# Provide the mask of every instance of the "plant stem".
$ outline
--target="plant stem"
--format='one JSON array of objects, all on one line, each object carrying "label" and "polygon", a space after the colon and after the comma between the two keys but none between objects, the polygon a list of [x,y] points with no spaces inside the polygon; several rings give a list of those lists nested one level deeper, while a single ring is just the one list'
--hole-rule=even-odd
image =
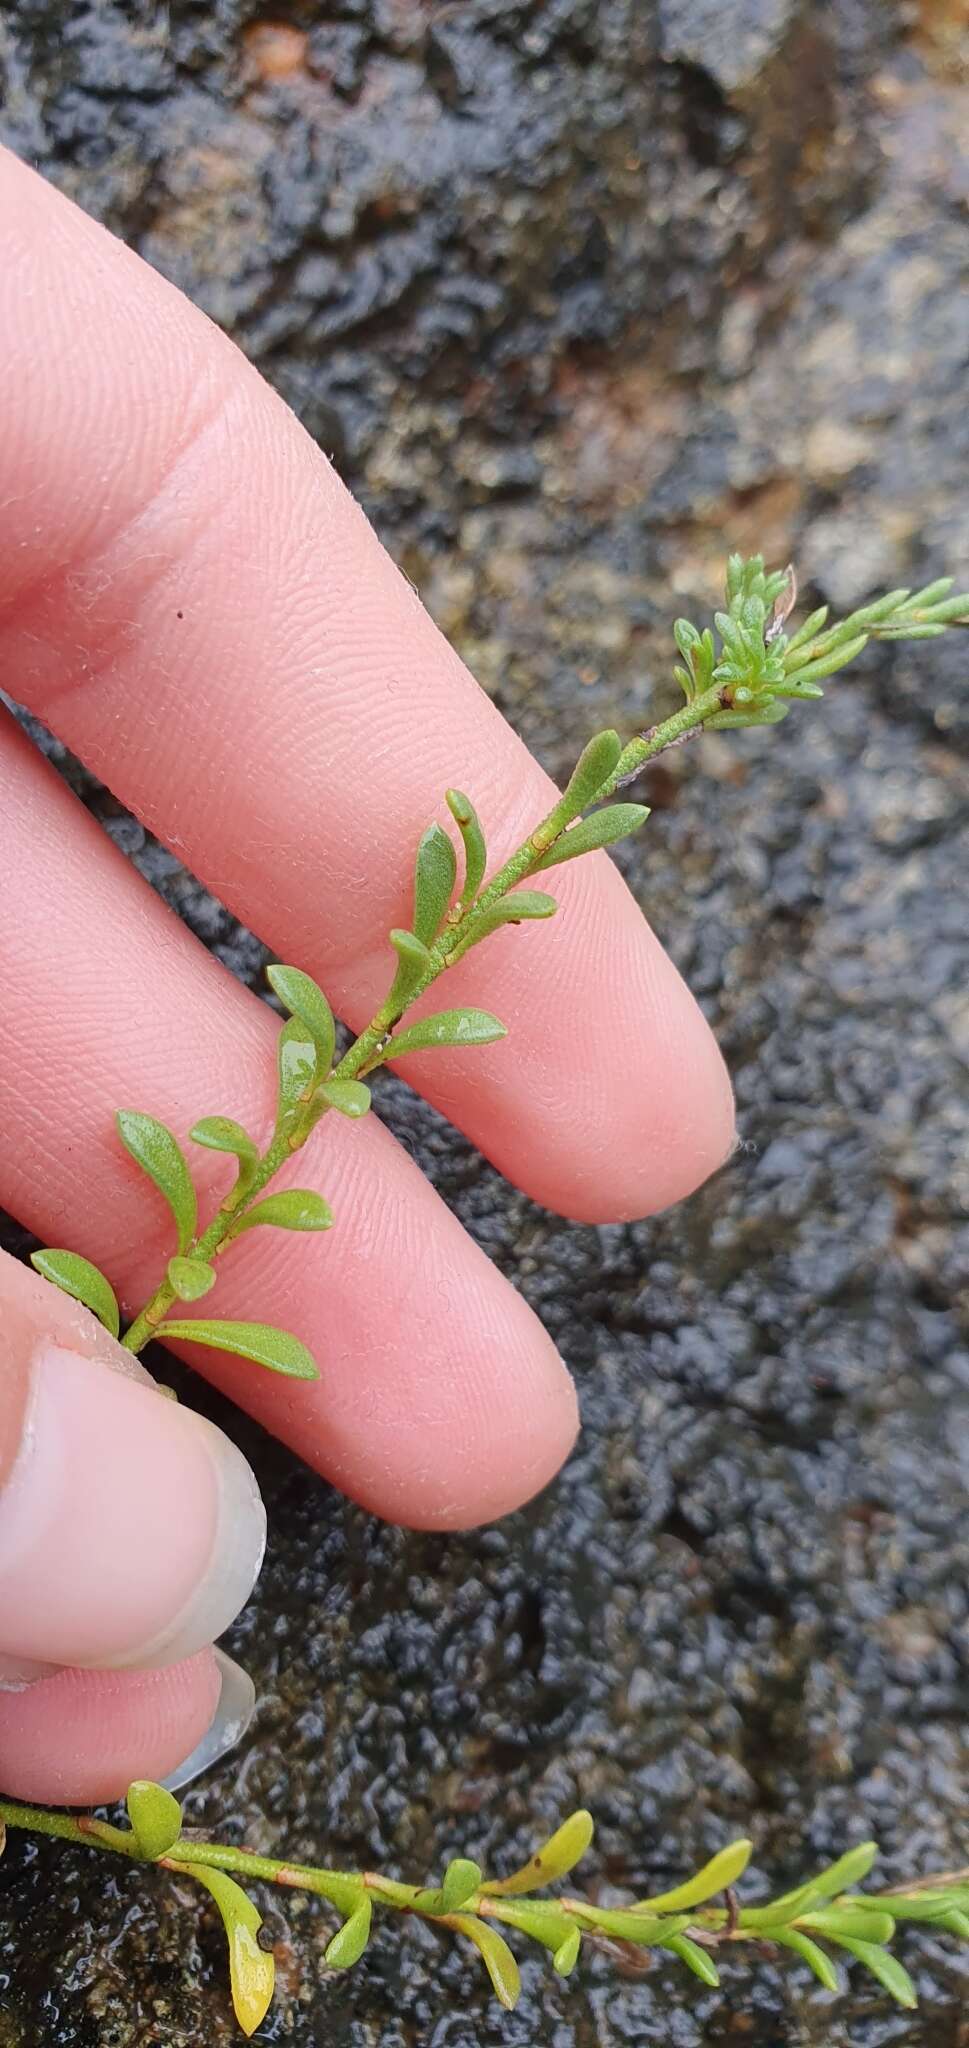
[{"label": "plant stem", "polygon": [[[363,1078],[392,1053],[391,1031],[402,1015],[481,934],[489,913],[520,882],[527,878],[543,855],[587,806],[563,795],[488,883],[475,901],[455,923],[446,924],[429,952],[428,968],[399,1006],[386,998],[362,1031],[327,1078],[341,1081]],[[239,1222],[277,1172],[326,1113],[326,1102],[319,1102],[295,1145],[287,1135],[276,1136],[258,1164],[241,1200],[232,1189],[205,1230],[188,1247],[187,1257],[206,1264],[217,1258],[234,1236]],[[607,797],[643,765],[699,727],[728,701],[729,692],[718,685],[625,747],[613,775],[597,793],[597,801]],[[121,1341],[124,1347],[137,1354],[158,1334],[164,1318],[177,1299],[176,1290],[166,1276],[133,1320]]]}]

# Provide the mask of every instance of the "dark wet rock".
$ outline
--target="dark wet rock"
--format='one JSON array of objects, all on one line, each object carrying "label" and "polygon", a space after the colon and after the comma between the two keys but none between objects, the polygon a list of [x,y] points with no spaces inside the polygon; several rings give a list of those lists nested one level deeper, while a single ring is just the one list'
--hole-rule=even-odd
[{"label": "dark wet rock", "polygon": [[[260,1685],[260,1715],[243,1757],[190,1796],[191,1819],[262,1848],[429,1871],[458,1849],[497,1862],[580,1798],[601,1823],[593,1874],[641,1890],[748,1828],[761,1865],[782,1882],[868,1832],[882,1840],[891,1872],[966,1862],[968,1308],[965,831],[969,800],[964,647],[871,650],[855,679],[781,735],[717,736],[653,769],[650,835],[620,855],[632,885],[708,1008],[736,1077],[742,1148],[722,1175],[675,1215],[631,1227],[576,1229],[531,1207],[394,1081],[384,1091],[387,1120],[555,1336],[581,1384],[585,1432],[565,1474],[542,1501],[494,1530],[445,1540],[386,1530],[347,1507],[236,1418],[271,1505],[267,1574],[234,1639]],[[810,600],[855,603],[878,583],[969,569],[966,505],[966,35],[960,0],[728,0],[349,1],[262,14],[233,0],[152,10],[13,2],[0,23],[6,134],[224,322],[341,464],[434,613],[554,773],[595,725],[641,725],[669,670],[669,612],[709,607],[728,543],[796,560]],[[908,1946],[924,2006],[903,2019],[857,1982],[837,2005],[788,1966],[732,1967],[720,1999],[662,1967],[632,1984],[599,1960],[567,1988],[530,1963],[518,2015],[500,2015],[467,1961],[420,1934],[381,1934],[364,1968],[340,1979],[321,1966],[330,1924],[313,1903],[270,1901],[282,1991],[263,2036],[367,2048],[751,2043],[751,2048],[958,2048],[967,1970],[941,1938]],[[166,1877],[116,1874],[85,1854],[14,1844],[0,1870],[1,2048],[140,2048],[233,2040],[217,1930]],[[55,745],[57,763],[119,844],[225,962],[255,983],[265,953]]]}]

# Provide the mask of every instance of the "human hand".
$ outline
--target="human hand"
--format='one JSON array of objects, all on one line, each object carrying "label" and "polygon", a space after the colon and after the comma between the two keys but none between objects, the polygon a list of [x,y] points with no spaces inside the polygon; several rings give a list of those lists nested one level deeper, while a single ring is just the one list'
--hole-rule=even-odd
[{"label": "human hand", "polygon": [[[0,153],[0,320],[5,368],[0,543],[0,672],[9,695],[33,709],[275,952],[313,972],[351,1024],[361,1025],[385,985],[388,928],[404,921],[414,844],[449,782],[471,791],[499,860],[549,804],[551,785],[442,639],[318,450],[229,342],[154,273],[10,156]],[[247,1597],[261,1554],[262,1513],[242,1459],[211,1426],[111,1370],[118,1347],[44,1283],[6,1259],[0,1272],[0,1647],[9,1673],[74,1665],[0,1697],[0,1784],[21,1796],[85,1801],[113,1796],[133,1774],[162,1775],[191,1750],[213,1716],[220,1683],[208,1645]],[[551,1478],[575,1438],[572,1382],[541,1326],[374,1118],[357,1128],[330,1117],[298,1171],[332,1201],[339,1229],[323,1239],[258,1232],[220,1274],[219,1313],[285,1319],[320,1360],[321,1380],[295,1388],[222,1353],[191,1361],[336,1484],[376,1512],[418,1527],[463,1527],[509,1511]],[[0,1075],[0,1201],[45,1240],[67,1243],[104,1265],[128,1302],[144,1296],[159,1267],[165,1218],[113,1137],[117,1106],[145,1107],[184,1136],[199,1113],[221,1108],[258,1130],[271,1114],[273,1016],[198,945],[117,852],[8,717],[0,727],[0,936],[5,964],[5,1057]],[[487,1001],[510,1024],[510,1038],[468,1057],[444,1051],[414,1066],[414,1083],[535,1200],[587,1221],[639,1216],[683,1197],[728,1155],[734,1130],[729,1086],[706,1023],[606,856],[555,873],[560,919],[488,940]],[[451,970],[448,1001],[482,1000],[478,956]]]}]

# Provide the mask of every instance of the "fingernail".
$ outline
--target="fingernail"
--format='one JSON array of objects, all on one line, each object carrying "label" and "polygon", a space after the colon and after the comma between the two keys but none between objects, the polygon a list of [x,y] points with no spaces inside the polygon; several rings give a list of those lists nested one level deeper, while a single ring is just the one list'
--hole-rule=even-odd
[{"label": "fingernail", "polygon": [[255,1709],[255,1687],[249,1675],[223,1651],[215,1649],[215,1659],[221,1678],[220,1694],[213,1719],[206,1733],[184,1762],[161,1782],[171,1791],[180,1790],[218,1762],[238,1744],[248,1729]]},{"label": "fingernail", "polygon": [[44,1341],[34,1357],[21,1445],[0,1496],[0,1609],[5,1653],[16,1662],[114,1667],[163,1665],[189,1657],[222,1633],[246,1601],[259,1570],[265,1542],[265,1515],[252,1472],[234,1445],[214,1426],[182,1405],[161,1399],[153,1389],[65,1348]]}]

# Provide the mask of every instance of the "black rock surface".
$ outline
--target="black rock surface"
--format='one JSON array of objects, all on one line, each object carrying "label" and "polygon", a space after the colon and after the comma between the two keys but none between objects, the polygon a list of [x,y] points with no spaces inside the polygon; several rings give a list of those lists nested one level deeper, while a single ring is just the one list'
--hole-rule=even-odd
[{"label": "black rock surface", "polygon": [[[889,1876],[969,1861],[966,1787],[969,947],[964,891],[967,800],[965,647],[948,643],[869,651],[857,676],[777,734],[717,735],[653,771],[654,820],[622,865],[711,1015],[735,1076],[743,1150],[678,1214],[626,1228],[570,1227],[513,1192],[398,1083],[385,1084],[383,1113],[472,1231],[541,1314],[580,1382],[585,1432],[567,1470],[539,1503],[493,1530],[450,1539],[402,1534],[350,1508],[243,1421],[227,1418],[260,1473],[273,1524],[266,1575],[233,1637],[262,1702],[245,1751],[189,1796],[190,1819],[259,1849],[425,1874],[458,1850],[498,1865],[580,1800],[600,1822],[591,1874],[642,1893],[739,1832],[754,1835],[759,1867],[783,1883],[865,1834],[880,1838]],[[590,729],[642,725],[668,671],[671,613],[708,608],[728,545],[795,559],[808,594],[850,605],[883,584],[969,571],[968,56],[963,0],[346,0],[338,7],[9,3],[0,17],[1,132],[224,323],[340,465],[438,619],[553,773],[567,768]],[[670,1965],[629,1982],[602,1958],[565,1986],[533,1961],[514,2017],[489,2002],[482,1972],[435,1938],[394,1926],[349,1977],[322,1968],[332,1922],[315,1904],[266,1895],[281,1991],[260,2038],[354,2048],[572,2048],[749,2043],[751,2048],[961,2048],[969,1966],[943,1938],[904,1946],[923,2004],[907,2017],[857,1977],[836,2003],[787,1963],[729,1964],[719,1996]],[[234,2040],[219,1932],[182,1886],[68,1850],[13,1841],[0,1868],[0,2048],[185,2048]],[[255,983],[265,952],[54,745],[80,796],[218,957]]]}]

